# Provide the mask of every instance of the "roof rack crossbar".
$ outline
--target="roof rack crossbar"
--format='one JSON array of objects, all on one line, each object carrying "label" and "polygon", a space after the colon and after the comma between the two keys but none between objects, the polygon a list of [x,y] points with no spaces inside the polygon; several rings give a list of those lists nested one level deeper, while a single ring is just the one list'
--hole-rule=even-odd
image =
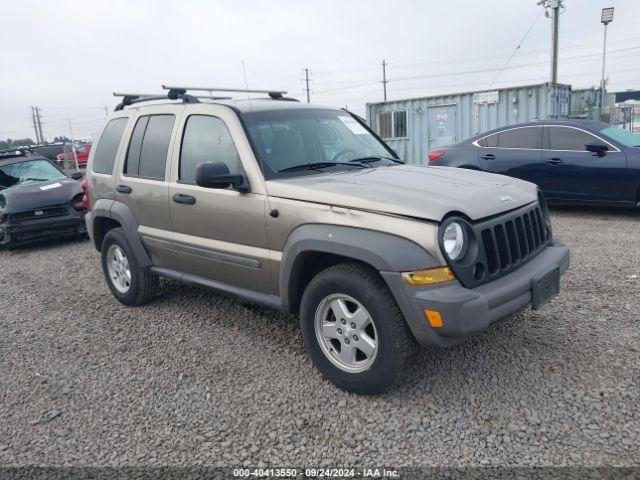
[{"label": "roof rack crossbar", "polygon": [[197,87],[175,86],[162,85],[162,88],[166,90],[189,90],[193,91],[224,92],[249,93],[279,94],[283,95],[287,93],[287,91],[283,90],[251,89],[236,88],[218,87]]},{"label": "roof rack crossbar", "polygon": [[273,99],[284,99],[287,91],[283,90],[246,89],[239,88],[217,87],[196,87],[174,86],[162,85],[162,88],[171,92],[175,92],[180,91],[180,92],[193,91],[215,92],[236,93],[260,93],[269,95]]},{"label": "roof rack crossbar", "polygon": [[195,97],[188,95],[183,91],[170,91],[167,95],[151,94],[121,93],[113,92],[113,95],[117,97],[123,97],[121,102],[115,107],[114,111],[118,111],[123,110],[125,106],[129,106],[135,103],[150,101],[171,99],[169,100],[175,100],[182,99],[184,103],[199,103],[199,100]]}]

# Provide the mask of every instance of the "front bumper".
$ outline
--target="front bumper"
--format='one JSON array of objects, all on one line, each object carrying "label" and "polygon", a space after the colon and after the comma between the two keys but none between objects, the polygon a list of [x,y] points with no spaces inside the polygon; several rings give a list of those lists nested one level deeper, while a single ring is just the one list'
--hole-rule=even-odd
[{"label": "front bumper", "polygon": [[[435,286],[421,287],[413,287],[406,284],[398,272],[381,272],[392,292],[418,342],[424,345],[449,346],[470,335],[484,331],[493,323],[530,304],[532,300],[532,279],[537,278],[550,271],[557,268],[561,275],[569,268],[569,249],[561,243],[554,239],[550,245],[528,262],[516,270],[498,279],[471,289],[465,288],[457,281]],[[440,311],[444,326],[432,329],[423,313],[424,309]]]},{"label": "front bumper", "polygon": [[86,233],[86,228],[84,220],[84,211],[74,211],[66,215],[42,219],[15,221],[8,222],[0,225],[0,245],[4,244],[11,245],[28,243],[48,239],[65,238]]}]

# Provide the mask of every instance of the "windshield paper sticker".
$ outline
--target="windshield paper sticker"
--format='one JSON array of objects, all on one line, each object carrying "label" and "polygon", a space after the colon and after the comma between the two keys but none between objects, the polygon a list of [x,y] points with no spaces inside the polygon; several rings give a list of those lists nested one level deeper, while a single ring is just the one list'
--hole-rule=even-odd
[{"label": "windshield paper sticker", "polygon": [[337,117],[349,128],[349,130],[353,133],[357,135],[365,135],[369,133],[364,127],[353,118],[349,116],[341,116],[343,115]]},{"label": "windshield paper sticker", "polygon": [[53,183],[53,184],[42,186],[39,188],[42,190],[48,190],[60,187],[63,186],[59,183]]}]

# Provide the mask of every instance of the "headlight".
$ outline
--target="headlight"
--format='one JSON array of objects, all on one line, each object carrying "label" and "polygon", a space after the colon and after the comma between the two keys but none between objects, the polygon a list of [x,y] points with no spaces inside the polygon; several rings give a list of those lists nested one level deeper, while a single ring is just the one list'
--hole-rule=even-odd
[{"label": "headlight", "polygon": [[442,242],[446,254],[450,260],[455,260],[461,257],[466,246],[464,230],[462,226],[457,222],[453,221],[447,225],[443,233]]}]

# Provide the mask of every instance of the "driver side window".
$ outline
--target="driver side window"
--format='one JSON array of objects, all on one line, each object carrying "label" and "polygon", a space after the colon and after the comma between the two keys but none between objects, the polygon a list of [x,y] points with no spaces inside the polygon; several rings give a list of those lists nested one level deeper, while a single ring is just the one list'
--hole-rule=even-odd
[{"label": "driver side window", "polygon": [[207,162],[220,161],[227,165],[231,174],[242,173],[242,164],[229,130],[220,118],[204,115],[191,115],[187,120],[182,139],[179,168],[179,180],[188,183],[195,183],[197,165]]}]

